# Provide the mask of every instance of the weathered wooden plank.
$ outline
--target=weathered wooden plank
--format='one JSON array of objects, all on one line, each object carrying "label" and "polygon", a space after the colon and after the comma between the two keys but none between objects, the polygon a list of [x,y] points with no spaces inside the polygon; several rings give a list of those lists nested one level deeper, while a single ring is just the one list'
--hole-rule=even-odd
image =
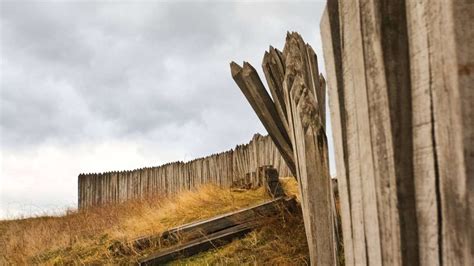
[{"label": "weathered wooden plank", "polygon": [[233,78],[249,102],[264,126],[272,138],[276,146],[277,146],[290,169],[294,173],[295,166],[290,141],[288,136],[272,102],[270,97],[263,86],[254,68],[247,63],[244,63],[244,68],[242,68],[233,61],[231,64],[231,72]]},{"label": "weathered wooden plank", "polygon": [[442,221],[441,236],[442,264],[451,265],[472,265],[474,260],[473,205],[474,183],[474,106],[474,53],[472,46],[474,39],[474,30],[472,26],[474,15],[474,6],[472,1],[451,1],[450,2],[422,1],[427,11],[429,33],[428,38],[430,46],[430,64],[433,99],[433,112],[435,124],[434,131],[439,180],[439,196],[441,208]]},{"label": "weathered wooden plank", "polygon": [[[264,58],[262,63],[262,67],[265,75],[268,86],[272,95],[273,100],[276,108],[284,127],[287,132],[288,130],[288,124],[286,116],[286,108],[284,100],[283,90],[282,85],[283,80],[284,72],[280,72],[281,70],[280,66],[279,57],[275,58],[276,53],[274,51],[273,53],[265,52]],[[270,50],[274,49],[271,46]]]},{"label": "weathered wooden plank", "polygon": [[287,37],[283,55],[285,59],[285,79],[283,84],[288,118],[294,156],[296,160],[298,180],[306,232],[311,261],[312,265],[335,265],[337,260],[332,208],[331,202],[332,192],[330,188],[329,166],[327,156],[327,144],[325,140],[325,134],[319,117],[320,113],[316,99],[316,91],[310,72],[317,68],[316,66],[310,67],[310,62],[307,58],[307,46],[299,35],[291,32]]},{"label": "weathered wooden plank", "polygon": [[254,224],[246,223],[229,228],[209,235],[203,236],[199,238],[159,252],[144,258],[139,261],[139,265],[162,265],[181,257],[189,257],[198,253],[224,245],[236,238],[241,237],[250,232],[255,226]]},{"label": "weathered wooden plank", "polygon": [[378,215],[376,190],[373,153],[371,139],[371,127],[369,113],[369,107],[365,68],[364,67],[364,53],[363,38],[361,28],[362,18],[359,11],[360,7],[359,1],[353,1],[342,4],[342,15],[352,22],[343,24],[343,59],[345,64],[347,62],[349,72],[351,76],[350,82],[345,80],[344,83],[348,90],[346,95],[352,99],[354,103],[353,109],[346,110],[349,112],[354,112],[354,118],[357,124],[355,135],[355,143],[359,162],[353,162],[358,164],[361,181],[363,211],[366,252],[368,262],[375,265],[382,264],[381,244],[380,233],[380,223]]},{"label": "weathered wooden plank", "polygon": [[342,74],[341,44],[339,18],[339,10],[338,1],[328,1],[327,6],[323,14],[320,27],[323,43],[324,60],[326,67],[326,73],[328,80],[328,91],[335,155],[337,174],[341,219],[344,247],[345,265],[354,265],[354,260],[351,217],[350,192],[349,188],[350,180],[346,167],[347,161],[347,150],[346,141],[345,110],[343,105],[344,99],[344,90]]},{"label": "weathered wooden plank", "polygon": [[[344,91],[344,98],[343,105],[345,106],[346,124],[347,162],[346,167],[350,181],[350,196],[351,208],[352,230],[354,257],[354,263],[357,265],[367,265],[367,259],[365,229],[363,194],[360,165],[359,145],[357,116],[355,115],[356,105],[353,87],[355,83],[353,79],[353,74],[351,69],[352,65],[350,58],[352,52],[350,47],[354,44],[344,35],[354,32],[357,33],[358,30],[350,27],[356,27],[357,22],[345,23],[345,21],[350,21],[354,19],[353,17],[357,15],[357,10],[353,7],[347,6],[351,3],[339,2],[341,33],[341,47],[347,47],[341,51]],[[352,9],[353,12],[349,17],[348,14]]]},{"label": "weathered wooden plank", "polygon": [[[296,142],[296,130],[294,122],[294,115],[293,111],[296,107],[292,105],[295,104],[291,101],[291,97],[290,93],[293,82],[294,77],[294,73],[289,73],[287,70],[286,62],[285,63],[285,74],[283,84],[283,92],[285,104],[287,111],[287,119],[289,130],[288,134],[290,138],[292,144]],[[296,145],[292,145],[293,150],[293,154],[295,162],[301,161],[298,157],[299,155],[298,147]],[[288,51],[287,45],[288,47],[290,39],[290,35],[291,34],[287,33],[285,46],[284,48],[284,52]],[[293,175],[296,178],[300,177],[299,168],[297,166]],[[282,61],[286,61],[286,57],[287,56],[282,53],[283,60]]]},{"label": "weathered wooden plank", "polygon": [[325,119],[326,120],[325,92],[325,86],[322,86],[320,78],[324,78],[320,75],[318,66],[317,61],[317,56],[314,51],[312,47],[308,44],[306,44],[306,54],[307,70],[307,74],[309,78],[309,82],[308,86],[315,96],[317,104],[316,104],[318,112],[318,117],[321,123],[324,129],[326,125]]},{"label": "weathered wooden plank", "polygon": [[81,209],[81,207],[83,204],[83,191],[84,193],[83,185],[83,181],[82,174],[79,174],[78,179],[78,208]]},{"label": "weathered wooden plank", "polygon": [[[366,85],[360,87],[366,87],[370,117],[370,133],[373,152],[375,185],[376,189],[378,206],[384,206],[378,210],[382,258],[385,264],[406,263],[418,259],[416,214],[415,216],[412,158],[410,87],[408,63],[408,46],[406,32],[405,7],[404,3],[400,1],[382,5],[377,1],[360,1],[360,7],[363,49],[365,75]],[[364,131],[359,131],[361,135],[365,135]]]},{"label": "weathered wooden plank", "polygon": [[432,114],[433,103],[431,87],[431,79],[428,40],[428,27],[425,7],[422,2],[407,1],[407,24],[408,32],[411,79],[412,124],[413,158],[413,169],[415,192],[416,213],[418,229],[418,239],[419,259],[420,265],[440,265],[440,237],[438,233],[439,223],[439,217],[438,213],[439,205],[437,198],[437,185],[435,148],[433,112]]},{"label": "weathered wooden plank", "polygon": [[[367,10],[367,27],[367,35],[373,37],[366,42],[366,64],[372,68],[367,67],[368,74],[374,69],[380,69],[377,63],[370,62],[370,52],[380,47],[383,60],[379,60],[383,65],[384,72],[373,71],[372,75],[375,81],[373,85],[376,92],[384,87],[382,82],[385,82],[388,93],[391,127],[391,140],[386,139],[385,144],[374,147],[375,151],[376,167],[377,174],[383,182],[378,185],[378,189],[392,211],[392,217],[398,215],[399,219],[393,217],[385,228],[392,227],[392,236],[382,234],[385,243],[392,241],[391,252],[385,247],[388,256],[393,256],[393,260],[387,262],[397,261],[397,256],[401,256],[402,263],[407,264],[419,260],[418,243],[418,230],[416,212],[413,167],[413,160],[412,115],[409,48],[406,15],[406,1],[400,1],[385,3],[379,0],[372,0],[367,3],[368,8],[361,11]],[[377,127],[377,131],[373,131],[373,139],[382,139],[387,133],[381,133],[383,127]],[[397,199],[389,193],[385,194],[387,185],[396,186]],[[387,180],[387,173],[393,167],[395,172],[395,178]],[[390,150],[392,150],[394,166],[390,165]],[[368,86],[369,101],[371,101],[370,95],[376,95]],[[379,110],[374,112],[375,118],[383,113]],[[379,103],[380,98],[374,97],[375,101],[374,107]],[[378,214],[383,224],[384,214]],[[400,237],[392,237],[398,232]],[[376,60],[380,57],[375,53]],[[383,156],[385,151],[387,152],[387,156]],[[371,31],[371,27],[376,29]],[[388,132],[388,126],[385,130]],[[380,141],[375,143],[384,143]]]},{"label": "weathered wooden plank", "polygon": [[291,97],[295,107],[293,114],[297,136],[294,146],[298,146],[297,150],[299,154],[297,159],[302,160],[297,163],[300,175],[298,177],[300,192],[303,204],[303,216],[305,221],[305,225],[312,262],[315,265],[334,265],[336,260],[334,241],[334,226],[332,222],[331,203],[330,199],[331,195],[329,169],[327,154],[327,143],[320,124],[315,123],[316,119],[312,116],[316,115],[316,103],[311,98],[308,88],[303,86],[303,80],[297,77],[293,85],[291,93]]},{"label": "weathered wooden plank", "polygon": [[[131,241],[132,248],[137,252],[148,248],[156,243],[165,243],[172,244],[181,239],[191,240],[196,239],[203,235],[207,235],[241,224],[248,222],[256,222],[260,220],[264,217],[269,217],[277,214],[284,208],[294,212],[297,207],[295,198],[285,198],[281,197],[261,204],[211,218],[182,225],[175,228],[172,228],[158,235],[150,235],[140,237]],[[126,250],[127,246],[111,246],[111,250]]]},{"label": "weathered wooden plank", "polygon": [[[326,80],[322,74],[320,72],[319,77],[319,85],[321,92],[321,103],[322,107],[320,107],[320,119],[322,124],[325,131],[326,133],[326,117],[327,113],[326,102]],[[318,105],[319,107],[319,102]]]}]

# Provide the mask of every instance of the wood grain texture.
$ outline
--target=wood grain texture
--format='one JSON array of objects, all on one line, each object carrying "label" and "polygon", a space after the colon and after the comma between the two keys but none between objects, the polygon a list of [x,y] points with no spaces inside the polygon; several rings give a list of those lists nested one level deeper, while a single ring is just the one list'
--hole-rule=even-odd
[{"label": "wood grain texture", "polygon": [[331,116],[331,121],[335,151],[335,159],[336,163],[339,197],[345,260],[345,265],[354,265],[354,257],[352,233],[350,194],[349,188],[350,186],[350,180],[346,168],[347,160],[347,156],[345,116],[345,110],[342,104],[344,100],[344,91],[342,75],[341,42],[339,30],[339,12],[338,1],[329,1],[323,14],[320,27],[323,43],[324,60],[326,65],[327,81],[329,101]]},{"label": "wood grain texture", "polygon": [[288,132],[288,126],[286,108],[284,98],[282,85],[284,76],[284,71],[279,57],[274,48],[270,46],[270,52],[265,52],[263,61],[262,66],[266,79],[269,88],[272,95],[272,100],[273,100],[281,120],[285,128],[285,131]]},{"label": "wood grain texture", "polygon": [[286,67],[284,88],[286,97],[288,115],[291,119],[290,127],[292,131],[292,143],[296,160],[298,181],[302,204],[303,215],[312,265],[333,265],[337,263],[337,248],[335,244],[335,237],[332,208],[329,169],[326,138],[320,117],[321,111],[318,105],[317,95],[321,93],[319,75],[314,75],[317,66],[310,66],[317,61],[308,60],[308,47],[298,34],[292,33],[287,36],[284,53]]},{"label": "wood grain texture", "polygon": [[[299,127],[297,141],[295,144],[299,146],[299,157],[302,161],[297,164],[300,169],[299,183],[300,191],[304,203],[303,213],[305,220],[306,230],[310,235],[309,241],[313,241],[312,246],[314,250],[310,249],[310,253],[314,252],[313,258],[317,258],[315,264],[318,265],[334,265],[336,259],[334,235],[334,226],[332,217],[331,200],[332,191],[330,187],[329,164],[327,156],[327,142],[321,126],[323,125],[314,123],[315,119],[310,117],[316,115],[316,102],[310,98],[308,89],[301,90],[302,95],[298,95],[297,85],[292,87],[295,94],[292,98],[296,105],[295,116],[295,126]],[[299,97],[298,103],[295,99]],[[297,79],[294,84],[299,80]]]},{"label": "wood grain texture", "polygon": [[[341,1],[329,1],[321,25],[328,77],[330,102],[338,173],[344,176],[340,183],[341,207],[348,206],[351,216],[342,214],[344,236],[351,234],[352,252],[346,253],[346,264],[425,265],[469,265],[473,263],[472,199],[474,192],[472,177],[474,121],[473,106],[473,31],[474,7],[472,1],[440,1],[432,0],[398,1],[373,0]],[[341,49],[341,62],[336,59]],[[378,216],[374,225],[373,212]],[[351,249],[350,244],[345,243],[345,249]],[[350,199],[344,204],[345,196]],[[333,36],[340,36],[340,42]]]},{"label": "wood grain texture", "polygon": [[[273,102],[258,76],[256,71],[249,63],[244,63],[243,68],[234,62],[231,62],[231,73],[234,80],[245,96],[257,115],[282,155],[286,162],[292,173],[295,173],[295,165],[292,150],[291,143],[283,122],[277,112]],[[252,163],[255,160],[251,160]]]},{"label": "wood grain texture", "polygon": [[435,150],[435,140],[433,135],[434,125],[432,113],[433,103],[431,87],[431,76],[429,67],[430,63],[429,56],[427,19],[425,6],[419,1],[407,1],[407,20],[410,57],[412,113],[413,151],[413,167],[415,180],[416,207],[417,215],[419,246],[419,257],[421,265],[440,265],[439,248],[439,243],[440,239],[438,234],[439,222],[437,194],[437,175]]},{"label": "wood grain texture", "polygon": [[418,261],[418,246],[413,177],[411,125],[411,102],[407,35],[406,30],[405,5],[403,1],[392,2],[374,1],[361,1],[361,21],[367,88],[370,110],[372,146],[374,150],[375,173],[378,204],[385,207],[380,209],[379,216],[381,227],[382,248],[384,262],[388,264],[414,261]]},{"label": "wood grain texture", "polygon": [[429,43],[433,45],[430,51],[430,67],[432,72],[433,110],[435,124],[434,131],[436,146],[436,155],[438,159],[439,183],[439,190],[442,220],[441,235],[442,263],[448,265],[472,265],[474,258],[473,245],[474,239],[472,231],[472,213],[473,208],[472,201],[474,192],[473,181],[473,163],[474,115],[473,111],[474,89],[474,76],[473,72],[474,60],[474,53],[472,46],[474,39],[474,30],[472,26],[474,15],[474,4],[470,1],[455,1],[446,3],[438,1],[429,1],[424,2],[428,9],[429,27]]},{"label": "wood grain texture", "polygon": [[[353,23],[347,23],[343,25],[343,57],[350,75],[351,82],[345,82],[347,89],[345,96],[354,103],[353,109],[348,109],[348,112],[354,112],[353,118],[357,128],[356,129],[354,140],[354,146],[358,162],[353,163],[358,164],[361,188],[364,222],[363,226],[365,233],[367,259],[370,264],[378,265],[382,263],[382,255],[381,245],[385,244],[380,239],[381,228],[380,219],[377,206],[379,198],[377,194],[376,181],[377,176],[375,171],[374,158],[376,155],[373,150],[371,134],[372,134],[372,129],[384,126],[383,120],[379,123],[373,123],[369,114],[369,109],[371,106],[369,101],[370,93],[367,86],[371,83],[366,79],[371,77],[366,74],[365,65],[366,59],[364,52],[364,41],[366,40],[362,30],[363,17],[360,16],[360,10],[362,3],[358,1],[351,1],[342,5],[342,13]],[[389,123],[389,117],[386,117]]]},{"label": "wood grain texture", "polygon": [[[354,94],[354,83],[352,69],[352,64],[350,60],[351,53],[350,49],[342,49],[341,56],[343,64],[344,96],[343,104],[346,111],[346,132],[347,154],[347,163],[346,168],[351,178],[350,183],[350,197],[351,207],[352,231],[354,254],[354,263],[357,265],[367,265],[367,260],[366,241],[365,230],[363,197],[362,180],[360,161],[358,132],[359,128],[356,113],[356,104]],[[350,47],[354,44],[345,36],[347,32],[353,32],[357,30],[347,27],[353,27],[356,22],[350,23],[345,23],[346,19],[349,21],[353,21],[358,13],[356,9],[352,8],[345,2],[340,2],[339,10],[340,14],[341,36],[342,34],[341,47]],[[352,16],[348,13],[352,11]]]}]

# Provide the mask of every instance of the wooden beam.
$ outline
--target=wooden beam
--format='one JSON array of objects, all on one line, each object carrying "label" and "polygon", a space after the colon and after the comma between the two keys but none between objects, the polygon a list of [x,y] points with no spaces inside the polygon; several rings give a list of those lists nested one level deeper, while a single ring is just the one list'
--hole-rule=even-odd
[{"label": "wooden beam", "polygon": [[295,174],[295,165],[292,150],[291,143],[282,123],[278,116],[274,105],[259,78],[254,68],[247,63],[245,63],[243,68],[234,62],[231,62],[231,72],[234,80],[252,107],[267,131],[277,147],[292,173]]},{"label": "wooden beam", "polygon": [[[273,124],[274,132],[269,132],[270,136],[274,135],[277,136],[279,141],[274,144],[278,145],[281,141],[281,145],[286,152],[291,152],[291,143],[288,136],[286,129],[284,126],[282,121],[278,115],[275,105],[260,79],[256,70],[248,62],[244,62],[242,73],[242,77],[244,81],[249,89],[250,93],[253,95],[256,102],[261,108],[263,116],[269,120],[270,120],[270,124]],[[282,135],[281,136],[281,140],[278,136]]]},{"label": "wooden beam", "polygon": [[289,129],[288,126],[286,108],[284,100],[283,90],[282,85],[284,74],[284,72],[279,72],[282,70],[280,66],[279,58],[275,58],[276,52],[271,53],[265,52],[263,60],[262,66],[267,82],[269,88],[272,95],[273,100],[278,113],[286,131],[288,132]]},{"label": "wooden beam", "polygon": [[141,259],[139,261],[139,265],[162,265],[179,258],[189,257],[204,251],[221,246],[230,242],[236,238],[242,237],[251,231],[256,227],[257,223],[245,223],[228,228],[218,232],[213,233],[209,235],[205,235],[193,240],[168,249],[163,250],[159,252]]}]

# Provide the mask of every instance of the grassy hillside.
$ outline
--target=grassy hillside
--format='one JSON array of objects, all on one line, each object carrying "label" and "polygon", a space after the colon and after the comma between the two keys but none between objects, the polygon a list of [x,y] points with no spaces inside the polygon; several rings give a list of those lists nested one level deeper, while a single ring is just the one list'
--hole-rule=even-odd
[{"label": "grassy hillside", "polygon": [[[7,221],[0,221],[0,264],[52,264],[77,263],[81,264],[124,263],[136,262],[141,256],[157,251],[150,249],[139,254],[132,251],[127,254],[114,254],[109,247],[118,242],[127,243],[139,236],[161,232],[169,228],[193,221],[210,217],[260,203],[270,199],[262,188],[243,192],[237,192],[212,186],[205,186],[194,192],[184,192],[174,197],[166,198],[158,198],[129,202],[116,206],[107,206],[79,212],[71,212],[61,217],[44,217]],[[252,262],[273,264],[277,263],[290,264],[305,264],[308,258],[302,218],[283,212],[278,218],[268,218],[266,225],[243,238],[219,249],[200,254],[194,257],[175,262],[175,264],[232,263],[238,264]],[[297,192],[296,182],[292,179],[284,179],[284,185],[288,195]]]}]

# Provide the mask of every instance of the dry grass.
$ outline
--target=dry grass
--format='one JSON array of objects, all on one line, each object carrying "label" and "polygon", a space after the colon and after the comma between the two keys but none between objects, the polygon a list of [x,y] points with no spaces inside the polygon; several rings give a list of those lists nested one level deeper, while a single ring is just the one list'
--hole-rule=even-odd
[{"label": "dry grass", "polygon": [[[309,257],[303,219],[300,213],[293,214],[286,212],[282,212],[278,217],[272,218],[267,218],[264,226],[250,233],[245,237],[220,248],[199,254],[193,257],[180,260],[173,262],[173,265],[305,265],[309,264]],[[298,185],[296,181],[292,176],[287,178],[279,178],[287,196],[297,196],[299,199]]]},{"label": "dry grass", "polygon": [[287,196],[294,196],[296,197],[298,202],[300,202],[300,196],[298,186],[298,184],[295,178],[293,177],[283,177],[285,178],[280,178],[280,182]]},{"label": "dry grass", "polygon": [[[8,221],[0,221],[0,264],[65,264],[69,263],[82,264],[122,263],[135,262],[141,254],[120,257],[111,253],[109,246],[118,241],[124,243],[142,235],[157,233],[169,228],[193,221],[210,217],[260,203],[269,199],[262,188],[243,192],[233,192],[228,189],[222,189],[212,186],[204,186],[197,191],[181,193],[175,197],[150,199],[141,201],[134,201],[115,206],[109,206],[78,212],[71,212],[61,217],[41,217]],[[303,225],[300,217],[283,214],[279,218],[269,220],[266,226],[244,238],[216,251],[202,254],[200,262],[243,262],[273,257],[279,258],[281,263],[298,262],[304,263],[307,258]],[[285,179],[284,186],[289,195],[297,191],[295,180]],[[269,263],[278,263],[278,260]]]}]

